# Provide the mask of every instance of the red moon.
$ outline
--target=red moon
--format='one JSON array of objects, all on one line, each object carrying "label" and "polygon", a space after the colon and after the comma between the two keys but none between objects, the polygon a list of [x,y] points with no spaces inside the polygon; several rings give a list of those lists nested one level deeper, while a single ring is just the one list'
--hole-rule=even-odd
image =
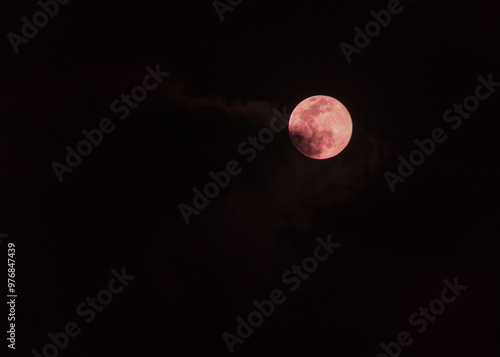
[{"label": "red moon", "polygon": [[326,159],[331,158],[339,154],[349,143],[352,133],[352,120],[348,111],[342,103],[331,97],[319,95],[307,98],[298,104],[291,114],[289,122],[289,132],[292,142],[299,152],[313,159]]}]

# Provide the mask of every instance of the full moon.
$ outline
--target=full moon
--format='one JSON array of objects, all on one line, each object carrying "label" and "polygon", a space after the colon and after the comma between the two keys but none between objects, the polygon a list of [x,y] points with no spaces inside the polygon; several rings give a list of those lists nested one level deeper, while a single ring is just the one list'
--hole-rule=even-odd
[{"label": "full moon", "polygon": [[298,104],[291,114],[289,122],[289,132],[292,142],[299,152],[313,159],[326,159],[331,158],[339,154],[349,143],[352,133],[352,122],[350,114],[343,104],[337,100],[328,96],[319,95],[307,98]]}]

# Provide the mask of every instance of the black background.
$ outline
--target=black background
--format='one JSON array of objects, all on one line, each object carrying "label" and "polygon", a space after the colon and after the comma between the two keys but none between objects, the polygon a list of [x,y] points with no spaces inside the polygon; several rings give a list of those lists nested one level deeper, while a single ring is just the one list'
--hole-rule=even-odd
[{"label": "black background", "polygon": [[[340,42],[353,43],[354,28],[371,20],[370,11],[385,9],[388,2],[244,1],[221,22],[210,1],[71,1],[15,55],[6,35],[10,32],[21,33],[21,16],[31,17],[39,8],[35,1],[6,1],[1,12],[2,34],[0,121],[0,231],[10,235],[0,243],[7,262],[6,243],[16,243],[17,323],[16,352],[6,348],[5,355],[27,355],[48,343],[47,333],[61,331],[69,320],[77,321],[83,330],[59,356],[190,356],[230,354],[221,336],[225,331],[235,334],[237,316],[245,317],[253,310],[252,301],[267,299],[274,288],[286,289],[280,274],[313,253],[317,236],[331,235],[342,246],[274,312],[234,354],[245,356],[375,356],[382,352],[378,344],[393,341],[401,330],[410,331],[415,342],[403,350],[401,356],[498,356],[498,143],[499,93],[494,94],[455,132],[441,119],[446,110],[474,93],[479,75],[500,81],[498,41],[498,4],[493,1],[404,1],[404,10],[348,65],[339,47]],[[284,130],[251,164],[237,153],[238,144],[268,125],[273,108],[292,110],[303,99],[318,93],[338,98],[350,111],[355,129],[349,146],[336,158],[317,162],[300,155]],[[172,73],[125,121],[115,121],[116,129],[60,184],[50,164],[64,161],[66,144],[74,147],[83,137],[80,130],[96,128],[102,117],[116,118],[109,104],[142,82],[146,65]],[[221,170],[232,158],[242,163],[243,171],[186,226],[177,205],[191,202],[193,187],[201,188],[209,181],[208,172]],[[397,172],[398,154],[406,157],[415,148],[413,140],[426,138],[440,126],[449,138],[392,194],[383,175],[385,171]],[[408,325],[408,316],[440,295],[445,279],[456,278],[469,288],[421,335]],[[137,276],[88,326],[76,313],[76,306],[108,285],[112,268]]]}]

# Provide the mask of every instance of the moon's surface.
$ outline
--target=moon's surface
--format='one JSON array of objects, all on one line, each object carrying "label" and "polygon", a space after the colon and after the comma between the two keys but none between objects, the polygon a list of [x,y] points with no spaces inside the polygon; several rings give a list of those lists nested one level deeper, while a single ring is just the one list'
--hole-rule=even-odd
[{"label": "moon's surface", "polygon": [[327,159],[338,155],[349,143],[352,133],[352,120],[348,111],[342,103],[335,99],[328,96],[319,95],[310,97],[300,102],[292,112],[289,121],[289,133],[294,146],[304,155],[314,159]]}]

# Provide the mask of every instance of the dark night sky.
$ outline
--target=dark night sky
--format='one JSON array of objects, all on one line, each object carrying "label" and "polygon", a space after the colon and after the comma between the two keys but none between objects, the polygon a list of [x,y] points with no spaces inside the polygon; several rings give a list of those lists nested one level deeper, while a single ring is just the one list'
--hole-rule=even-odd
[{"label": "dark night sky", "polygon": [[[236,331],[236,316],[246,318],[253,309],[252,300],[266,300],[273,289],[286,291],[287,299],[233,354],[243,356],[375,356],[383,352],[378,344],[394,341],[401,330],[410,331],[415,342],[402,350],[401,356],[498,356],[499,311],[498,238],[498,148],[500,90],[492,94],[456,131],[443,121],[443,112],[474,93],[480,75],[500,81],[498,38],[498,4],[492,0],[471,1],[401,1],[404,8],[348,65],[338,45],[342,42],[353,44],[354,26],[364,27],[371,18],[370,11],[386,9],[388,2],[244,1],[221,22],[210,1],[130,1],[70,2],[15,54],[6,35],[10,32],[21,33],[21,18],[40,10],[35,1],[8,1],[1,12],[2,47],[0,82],[0,232],[10,234],[0,245],[5,262],[8,242],[16,243],[17,319],[16,352],[6,348],[6,355],[31,356],[32,347],[40,351],[49,341],[47,333],[62,331],[67,321],[77,321],[83,330],[58,356],[173,356],[230,355],[221,334]],[[343,102],[352,116],[354,129],[350,144],[337,158],[314,161],[298,153],[284,130],[251,163],[238,153],[238,144],[268,125],[274,109],[291,111],[302,99],[319,94],[331,96]],[[182,202],[191,205],[193,190],[210,182],[209,172],[223,170],[229,160],[238,160],[244,170],[186,226],[177,206]],[[77,147],[83,129],[92,130],[107,116],[117,126],[60,184],[50,164],[65,161],[65,146]],[[449,138],[392,193],[383,173],[397,173],[399,155],[406,157],[416,148],[413,140],[429,138],[434,128],[443,128]],[[444,279],[454,279],[469,287],[420,335],[408,324],[408,316],[440,295]],[[312,254],[318,236],[327,237],[342,245],[292,294],[281,278],[283,272]],[[76,306],[108,285],[112,268],[137,276],[89,325],[76,312]],[[148,65],[171,73],[123,122],[110,110],[110,103],[142,82]]]}]

